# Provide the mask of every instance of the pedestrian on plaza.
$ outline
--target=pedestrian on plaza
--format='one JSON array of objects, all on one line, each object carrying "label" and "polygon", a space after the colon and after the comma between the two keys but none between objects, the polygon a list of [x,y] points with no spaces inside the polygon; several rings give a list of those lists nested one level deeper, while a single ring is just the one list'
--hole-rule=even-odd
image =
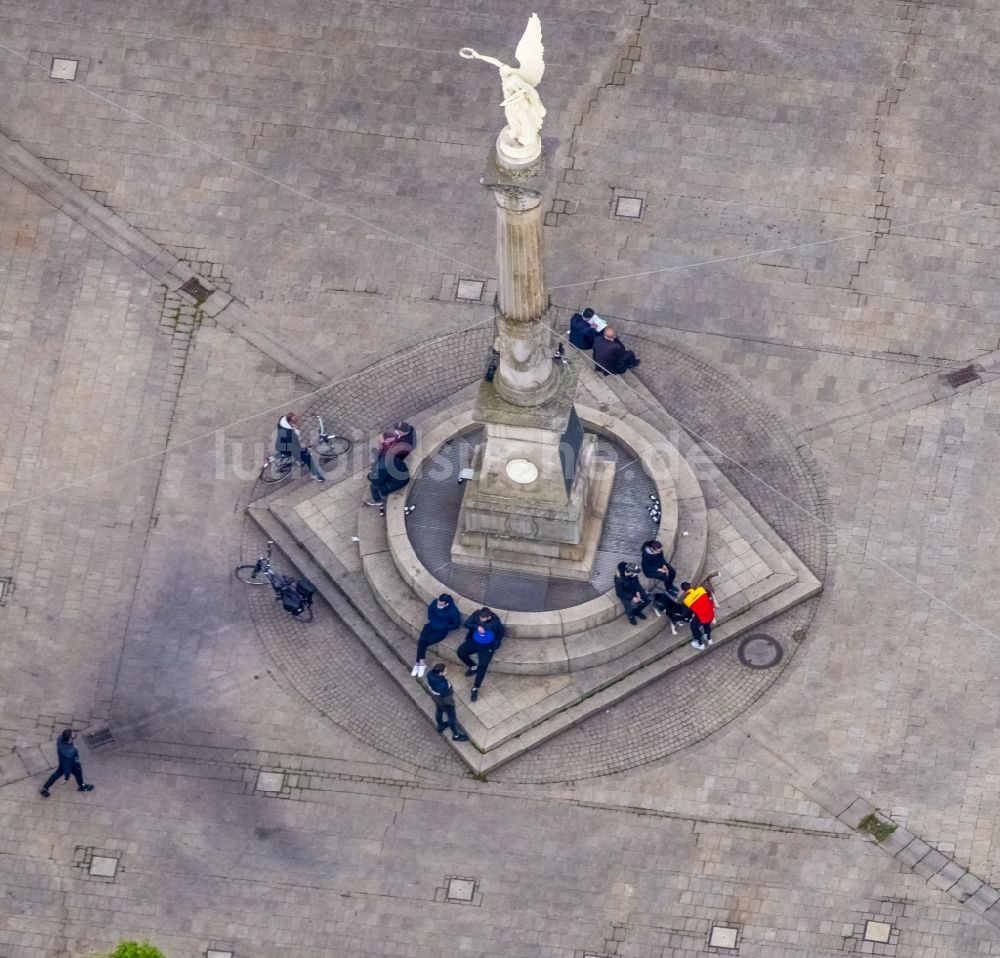
[{"label": "pedestrian on plaza", "polygon": [[314,462],[309,447],[302,444],[301,439],[300,419],[296,413],[290,412],[279,420],[275,445],[275,451],[278,455],[287,456],[299,461],[307,467],[314,480],[319,481],[325,481],[325,476]]},{"label": "pedestrian on plaza", "polygon": [[468,631],[465,639],[455,652],[466,667],[466,676],[475,676],[470,698],[473,702],[477,700],[479,692],[494,653],[500,648],[505,634],[505,627],[496,614],[488,608],[484,607],[471,615],[466,621],[465,625]]},{"label": "pedestrian on plaza", "polygon": [[94,789],[93,784],[84,784],[81,764],[77,747],[73,744],[76,733],[71,729],[65,729],[56,741],[58,767],[46,781],[40,790],[40,796],[47,798],[50,794],[49,788],[61,777],[67,781],[73,776],[80,792],[88,792]]},{"label": "pedestrian on plaza", "polygon": [[595,339],[593,348],[595,371],[604,375],[613,374],[620,375],[638,366],[640,362],[633,351],[627,349],[617,335],[613,327],[607,326],[601,335]]},{"label": "pedestrian on plaza", "polygon": [[588,351],[592,350],[597,331],[593,325],[582,313],[576,313],[571,317],[569,333],[570,344],[579,350]]},{"label": "pedestrian on plaza", "polygon": [[615,591],[622,604],[630,624],[637,625],[637,619],[646,620],[643,610],[650,604],[650,598],[647,592],[642,588],[638,575],[639,571],[638,567],[627,562],[621,562],[618,566],[618,573],[614,579]]},{"label": "pedestrian on plaza", "polygon": [[712,631],[717,615],[717,609],[711,589],[711,580],[719,573],[714,572],[707,574],[699,585],[693,586],[688,582],[681,582],[681,603],[691,611],[690,625],[692,633],[691,645],[700,651],[713,644]]},{"label": "pedestrian on plaza", "polygon": [[641,566],[642,572],[647,578],[662,581],[665,589],[670,594],[676,597],[678,590],[675,584],[676,570],[669,564],[664,556],[662,542],[654,539],[643,544],[641,551]]},{"label": "pedestrian on plaza", "polygon": [[427,676],[427,683],[436,708],[435,717],[438,734],[451,728],[453,741],[468,742],[468,737],[458,724],[453,694],[453,688],[450,682],[446,677],[446,665],[438,662],[430,671]]},{"label": "pedestrian on plaza", "polygon": [[428,605],[428,619],[421,632],[418,643],[415,663],[410,674],[421,679],[427,671],[425,658],[428,647],[437,644],[451,631],[460,627],[462,623],[460,612],[450,594],[442,594]]}]

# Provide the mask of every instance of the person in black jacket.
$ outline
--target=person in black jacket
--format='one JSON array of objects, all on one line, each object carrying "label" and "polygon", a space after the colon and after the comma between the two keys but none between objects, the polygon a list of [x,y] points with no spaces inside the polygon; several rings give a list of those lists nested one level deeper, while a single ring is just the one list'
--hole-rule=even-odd
[{"label": "person in black jacket", "polygon": [[72,729],[66,729],[61,734],[56,744],[57,749],[58,767],[46,781],[40,790],[41,796],[48,798],[50,794],[49,788],[61,777],[68,781],[71,775],[75,778],[79,792],[88,792],[94,789],[93,784],[84,784],[78,750],[73,743],[75,735]]},{"label": "person in black jacket", "polygon": [[416,661],[410,674],[420,679],[426,672],[425,658],[428,647],[441,641],[451,631],[460,627],[462,622],[460,613],[451,595],[442,594],[428,605],[428,621],[424,626],[419,637],[416,655]]},{"label": "person in black jacket", "polygon": [[435,717],[438,733],[442,732],[447,728],[451,728],[453,741],[468,741],[468,737],[458,725],[453,695],[453,687],[446,677],[446,667],[444,663],[437,663],[427,675],[427,681],[430,692],[435,703],[436,711]]},{"label": "person in black jacket", "polygon": [[650,579],[657,579],[663,582],[665,590],[675,597],[678,591],[674,583],[676,575],[676,571],[667,561],[663,553],[663,547],[661,542],[654,539],[643,544],[641,552],[641,568],[643,575]]},{"label": "person in black jacket", "polygon": [[650,598],[641,585],[638,576],[638,567],[622,561],[618,566],[618,573],[614,579],[615,591],[623,606],[629,622],[633,625],[637,624],[637,618],[645,620],[646,616],[643,611],[650,603]]},{"label": "person in black jacket", "polygon": [[[483,681],[494,653],[500,648],[505,634],[505,627],[497,615],[488,608],[484,607],[473,613],[464,623],[468,631],[465,639],[455,652],[467,667],[466,676],[476,675],[470,696],[472,701],[476,701]],[[476,660],[471,659],[475,654]]]},{"label": "person in black jacket", "polygon": [[380,511],[384,513],[384,500],[390,494],[406,486],[410,480],[410,474],[404,456],[390,449],[386,453],[379,455],[369,474],[371,501],[365,501],[365,506],[380,506]]},{"label": "person in black jacket", "polygon": [[592,349],[597,332],[593,324],[581,313],[576,313],[571,317],[569,333],[570,344],[580,350],[587,351]]},{"label": "person in black jacket", "polygon": [[594,342],[593,349],[595,371],[604,375],[613,374],[619,375],[639,365],[640,361],[633,351],[627,349],[617,336],[613,327],[609,326],[604,329],[603,334],[597,337]]}]

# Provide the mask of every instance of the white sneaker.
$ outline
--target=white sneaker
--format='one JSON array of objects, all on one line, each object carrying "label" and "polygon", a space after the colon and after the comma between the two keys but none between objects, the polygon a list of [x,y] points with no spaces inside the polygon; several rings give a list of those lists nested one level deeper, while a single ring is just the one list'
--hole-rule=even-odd
[{"label": "white sneaker", "polygon": [[713,640],[712,638],[708,638],[706,641],[706,645],[710,646],[713,644]]},{"label": "white sneaker", "polygon": [[412,667],[410,675],[414,677],[419,677],[420,673],[420,667],[419,662]]},{"label": "white sneaker", "polygon": [[422,679],[425,675],[427,670],[427,666],[424,662],[420,662],[417,667],[417,677]]},{"label": "white sneaker", "polygon": [[706,647],[705,645],[697,640],[692,640],[690,643],[691,646],[700,651],[705,649]]}]

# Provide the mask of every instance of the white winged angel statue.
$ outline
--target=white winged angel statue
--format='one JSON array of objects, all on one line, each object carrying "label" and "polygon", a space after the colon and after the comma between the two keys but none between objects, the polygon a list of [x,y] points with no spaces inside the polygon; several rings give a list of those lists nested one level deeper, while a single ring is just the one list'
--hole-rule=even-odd
[{"label": "white winged angel statue", "polygon": [[467,46],[459,51],[461,56],[468,59],[478,59],[492,64],[499,68],[504,99],[501,104],[505,110],[507,126],[500,136],[500,146],[519,160],[533,159],[541,153],[540,131],[546,111],[536,89],[544,73],[543,47],[540,20],[534,12],[514,53],[519,67],[514,68],[492,57],[481,55]]}]

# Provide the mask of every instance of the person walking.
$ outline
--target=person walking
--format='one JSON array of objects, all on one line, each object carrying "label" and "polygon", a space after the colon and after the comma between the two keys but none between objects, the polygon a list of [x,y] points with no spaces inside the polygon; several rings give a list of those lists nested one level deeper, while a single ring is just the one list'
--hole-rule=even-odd
[{"label": "person walking", "polygon": [[614,583],[616,594],[621,602],[630,624],[637,625],[637,619],[645,620],[647,616],[642,612],[650,603],[649,595],[642,587],[638,577],[639,568],[627,562],[620,562],[617,568],[618,572],[614,579]]},{"label": "person walking", "polygon": [[452,739],[459,742],[468,741],[468,737],[457,723],[456,711],[454,701],[452,685],[446,677],[446,665],[438,662],[427,675],[427,683],[436,708],[435,717],[438,734],[448,728],[452,729]]},{"label": "person walking", "polygon": [[450,594],[442,594],[428,605],[428,621],[423,627],[418,642],[415,662],[410,675],[420,678],[424,677],[427,670],[425,658],[428,647],[437,644],[451,631],[460,627],[462,623],[460,612]]},{"label": "person walking", "polygon": [[676,570],[668,563],[664,556],[662,542],[654,539],[643,544],[641,551],[641,571],[647,578],[662,581],[667,593],[676,596],[678,591],[675,585]]},{"label": "person walking", "polygon": [[465,622],[468,631],[465,639],[455,652],[467,668],[466,676],[476,675],[470,697],[473,702],[477,700],[479,692],[494,653],[500,648],[505,634],[505,627],[496,614],[488,608],[484,607],[471,615]]},{"label": "person walking", "polygon": [[713,572],[706,575],[699,586],[693,586],[688,582],[681,582],[681,603],[691,611],[690,625],[692,633],[691,645],[700,651],[713,644],[712,631],[717,615],[717,609],[711,589],[711,580],[719,573]]},{"label": "person walking", "polygon": [[319,481],[325,481],[325,476],[315,463],[308,445],[302,445],[301,438],[300,419],[296,413],[290,412],[279,420],[275,445],[275,452],[279,455],[289,456],[294,460],[298,460],[307,467],[314,480]]},{"label": "person walking", "polygon": [[93,784],[84,784],[81,764],[77,747],[73,744],[76,733],[71,729],[66,729],[61,734],[56,743],[58,767],[46,781],[40,790],[40,796],[48,798],[50,794],[49,788],[61,777],[68,781],[72,774],[80,792],[88,792],[94,789]]},{"label": "person walking", "polygon": [[633,351],[627,349],[617,335],[613,327],[607,326],[601,335],[596,337],[593,348],[595,371],[604,375],[613,374],[620,375],[638,366],[640,362]]}]

